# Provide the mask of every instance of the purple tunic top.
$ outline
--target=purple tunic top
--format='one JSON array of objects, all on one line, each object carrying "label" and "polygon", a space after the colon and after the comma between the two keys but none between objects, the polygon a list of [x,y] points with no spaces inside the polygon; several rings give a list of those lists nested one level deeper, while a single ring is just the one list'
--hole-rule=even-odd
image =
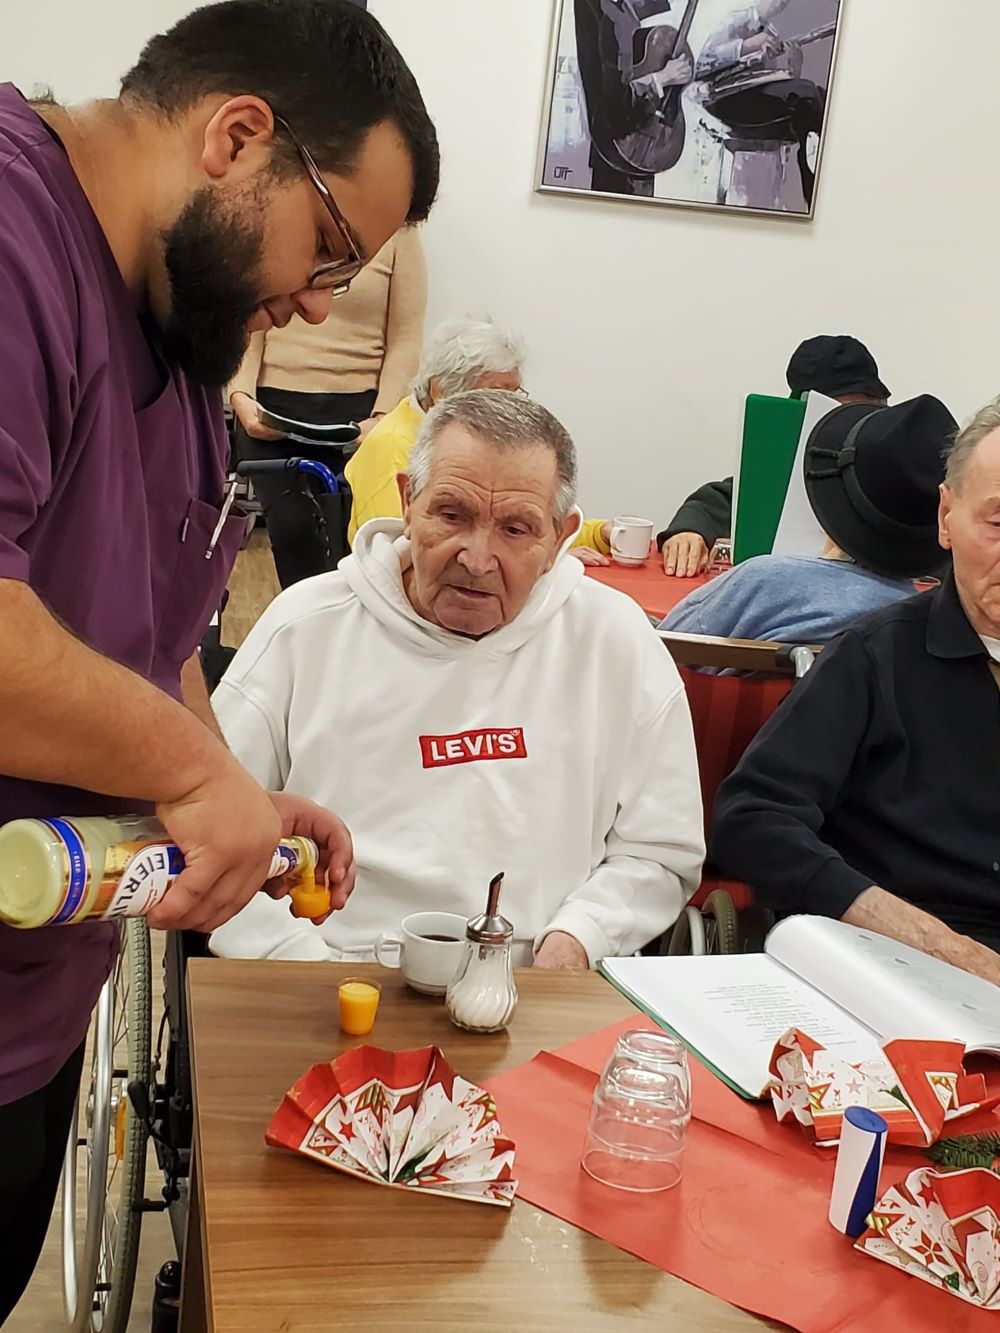
[{"label": "purple tunic top", "polygon": [[[0,578],[24,581],[78,638],[180,698],[180,667],[194,652],[220,598],[245,525],[238,515],[228,520],[213,559],[204,559],[220,510],[228,453],[220,394],[193,383],[159,351],[156,329],[136,311],[102,230],[58,139],[11,85],[0,85]],[[47,1084],[84,1037],[93,1003],[116,955],[117,927],[97,924],[18,931],[0,925],[0,1106]],[[0,823],[17,817],[116,813],[139,804],[0,775]]]}]

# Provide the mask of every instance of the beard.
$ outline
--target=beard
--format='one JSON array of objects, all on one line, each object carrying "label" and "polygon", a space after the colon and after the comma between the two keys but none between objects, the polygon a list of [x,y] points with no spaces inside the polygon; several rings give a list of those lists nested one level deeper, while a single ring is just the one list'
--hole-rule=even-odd
[{"label": "beard", "polygon": [[246,218],[262,219],[263,209],[260,197],[242,199],[240,211],[227,206],[217,190],[205,186],[192,197],[164,235],[164,260],[170,286],[171,304],[169,316],[162,331],[166,353],[193,379],[208,387],[222,387],[233,378],[245,354],[249,342],[248,323],[260,306],[259,273],[263,250],[263,221],[248,222]]}]

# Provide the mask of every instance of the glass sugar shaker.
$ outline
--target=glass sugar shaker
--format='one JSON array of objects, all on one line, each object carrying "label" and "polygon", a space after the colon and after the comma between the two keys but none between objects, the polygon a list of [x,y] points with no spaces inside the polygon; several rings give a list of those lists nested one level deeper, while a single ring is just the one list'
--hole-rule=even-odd
[{"label": "glass sugar shaker", "polygon": [[513,925],[499,913],[499,895],[504,875],[500,872],[490,883],[485,914],[468,922],[463,955],[455,976],[448,988],[446,1002],[449,1017],[460,1028],[479,1033],[499,1032],[507,1027],[515,1011],[518,997],[512,969]]}]

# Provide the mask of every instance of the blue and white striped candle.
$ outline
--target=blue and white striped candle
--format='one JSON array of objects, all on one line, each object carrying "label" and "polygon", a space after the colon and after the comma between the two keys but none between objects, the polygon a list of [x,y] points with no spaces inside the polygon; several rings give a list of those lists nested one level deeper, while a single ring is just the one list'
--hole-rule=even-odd
[{"label": "blue and white striped candle", "polygon": [[864,1231],[867,1218],[878,1199],[878,1184],[887,1140],[887,1124],[883,1117],[865,1107],[849,1107],[844,1113],[830,1204],[829,1221],[839,1231],[851,1237],[857,1237]]}]

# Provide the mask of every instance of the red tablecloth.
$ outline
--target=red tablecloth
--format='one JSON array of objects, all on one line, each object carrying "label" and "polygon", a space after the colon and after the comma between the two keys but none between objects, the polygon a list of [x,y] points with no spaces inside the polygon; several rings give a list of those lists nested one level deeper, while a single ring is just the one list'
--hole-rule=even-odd
[{"label": "red tablecloth", "polygon": [[[806,1333],[869,1333],[873,1330],[904,1330],[908,1333],[990,1333],[1000,1323],[995,1312],[985,1311],[864,1255],[828,1224],[827,1213],[836,1153],[815,1147],[795,1125],[779,1124],[769,1104],[745,1102],[692,1059],[692,1119],[684,1157],[684,1177],[677,1189],[645,1195],[613,1190],[592,1181],[579,1166],[594,1085],[617,1036],[627,1028],[656,1028],[641,1014],[486,1080],[495,1096],[503,1131],[517,1142],[518,1197],[731,1303]],[[890,1145],[879,1185],[882,1191],[928,1160],[918,1150]],[[959,1132],[979,1132],[998,1123],[990,1111]]]},{"label": "red tablecloth", "polygon": [[663,570],[662,557],[655,549],[644,565],[636,567],[626,567],[612,563],[606,566],[586,566],[586,573],[597,580],[621,591],[633,598],[647,614],[660,618],[666,616],[689,592],[704,585],[708,578],[704,575],[689,579],[666,575]]}]

